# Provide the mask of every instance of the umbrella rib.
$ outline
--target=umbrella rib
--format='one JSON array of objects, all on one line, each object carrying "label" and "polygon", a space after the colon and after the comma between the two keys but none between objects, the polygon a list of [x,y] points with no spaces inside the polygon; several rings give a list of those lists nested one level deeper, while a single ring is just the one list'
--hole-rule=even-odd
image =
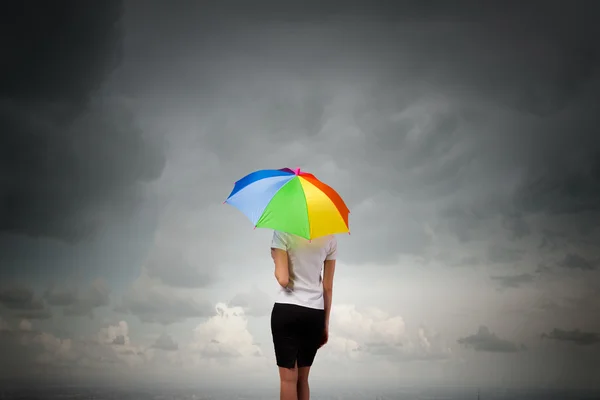
[{"label": "umbrella rib", "polygon": [[[309,240],[310,241],[312,237],[312,230],[310,217],[309,208],[308,202],[306,198],[306,193],[304,189],[304,187],[301,182],[301,186],[305,204],[306,206],[306,211],[307,215],[306,216],[308,224]],[[300,182],[301,177],[298,174],[297,178]]]},{"label": "umbrella rib", "polygon": [[[282,230],[289,233],[293,232],[311,241],[315,235],[319,236],[344,232],[350,233],[348,217],[350,211],[344,201],[335,190],[312,175],[301,176],[300,171],[287,168],[276,170],[262,170],[256,171],[235,182],[233,189],[227,198],[223,203],[229,203],[244,212],[253,222],[254,228],[262,227]],[[266,181],[235,200],[231,198],[238,193],[243,192],[246,187],[263,179],[279,177],[272,183]],[[298,191],[302,192],[303,199],[298,198]],[[266,191],[263,196],[261,199],[261,191]],[[310,205],[308,199],[309,194],[311,198]],[[299,178],[293,184],[294,178]]]}]

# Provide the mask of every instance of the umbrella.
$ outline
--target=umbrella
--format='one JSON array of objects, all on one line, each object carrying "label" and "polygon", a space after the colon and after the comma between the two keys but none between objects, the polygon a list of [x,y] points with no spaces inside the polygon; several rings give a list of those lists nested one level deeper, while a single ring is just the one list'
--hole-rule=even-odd
[{"label": "umbrella", "polygon": [[349,211],[343,200],[336,191],[319,180],[314,175],[295,169],[283,168],[260,170],[249,174],[236,182],[232,191],[225,202],[237,208],[253,223],[255,228],[268,228],[296,235],[310,240],[315,238],[338,233],[349,233],[348,217]]}]

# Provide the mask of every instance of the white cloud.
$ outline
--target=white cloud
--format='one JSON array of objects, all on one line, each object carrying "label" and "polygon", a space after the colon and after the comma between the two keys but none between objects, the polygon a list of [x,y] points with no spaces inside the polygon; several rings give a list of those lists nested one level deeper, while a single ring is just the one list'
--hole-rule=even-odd
[{"label": "white cloud", "polygon": [[403,318],[398,315],[392,316],[377,308],[358,310],[355,305],[343,304],[333,306],[329,343],[324,348],[325,353],[331,356],[343,356],[355,359],[370,356],[384,356],[396,360],[435,359],[446,359],[450,354],[450,348],[446,346],[441,336],[436,332],[424,327],[418,327],[413,334],[408,332]]},{"label": "white cloud", "polygon": [[147,359],[146,349],[141,345],[132,343],[129,334],[129,324],[125,321],[121,321],[117,324],[108,326],[101,329],[97,336],[98,343],[109,348],[120,361],[131,367],[135,366],[139,366],[146,363]]},{"label": "white cloud", "polygon": [[130,325],[124,320],[101,327],[94,336],[81,338],[61,337],[49,332],[33,331],[30,321],[22,320],[17,331],[9,331],[6,323],[0,319],[0,348],[3,352],[3,361],[0,366],[2,371],[16,371],[15,366],[21,367],[20,371],[35,371],[46,374],[51,374],[64,372],[74,376],[122,373],[124,377],[143,377],[146,373],[164,377],[168,374],[174,374],[189,380],[199,373],[210,376],[216,379],[224,374],[239,374],[240,379],[252,379],[266,372],[270,361],[264,355],[247,328],[247,319],[241,307],[228,307],[223,303],[219,303],[214,310],[214,315],[196,327],[192,340],[182,346],[176,343],[170,335],[163,333],[153,342],[146,345],[133,341],[130,336]]},{"label": "white cloud", "polygon": [[[131,372],[147,363],[148,359],[144,347],[134,343],[130,340],[128,323],[124,321],[101,328],[95,337],[77,339],[57,336],[49,332],[41,332],[32,330],[30,321],[22,320],[18,331],[8,332],[0,337],[0,347],[4,348],[2,370],[6,369],[9,374],[19,371],[14,367],[19,367],[26,371],[35,371],[39,373],[50,374],[65,372],[79,376],[91,372],[95,375],[102,373],[113,373],[120,370]],[[106,370],[107,365],[112,366]]]},{"label": "white cloud", "polygon": [[236,357],[248,357],[263,356],[260,348],[254,343],[254,339],[247,328],[247,320],[244,311],[241,307],[228,307],[223,303],[218,303],[215,308],[216,314],[203,323],[197,326],[194,332],[194,339],[190,346],[193,350],[197,351],[203,356],[209,358]]},{"label": "white cloud", "polygon": [[129,329],[128,325],[126,321],[121,321],[116,325],[110,325],[107,327],[101,329],[97,336],[99,342],[108,345],[116,344],[117,345],[129,345]]},{"label": "white cloud", "polygon": [[394,346],[402,343],[402,339],[405,335],[405,323],[401,316],[390,316],[379,309],[375,308],[368,309],[361,312],[353,305],[342,304],[344,305],[336,305],[334,311],[332,311],[332,326],[335,326],[336,330],[341,337],[351,337],[362,343],[382,342]]}]

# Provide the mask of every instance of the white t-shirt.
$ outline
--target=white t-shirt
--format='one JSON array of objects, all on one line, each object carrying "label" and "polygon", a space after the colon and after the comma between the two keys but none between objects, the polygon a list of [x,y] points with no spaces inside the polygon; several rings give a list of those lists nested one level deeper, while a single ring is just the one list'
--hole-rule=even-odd
[{"label": "white t-shirt", "polygon": [[287,251],[290,274],[290,284],[287,289],[280,286],[274,302],[278,303],[293,304],[316,309],[324,309],[322,278],[321,274],[325,260],[335,260],[337,255],[337,239],[333,235],[317,238],[310,241],[298,236],[278,231],[274,231],[271,247]]}]

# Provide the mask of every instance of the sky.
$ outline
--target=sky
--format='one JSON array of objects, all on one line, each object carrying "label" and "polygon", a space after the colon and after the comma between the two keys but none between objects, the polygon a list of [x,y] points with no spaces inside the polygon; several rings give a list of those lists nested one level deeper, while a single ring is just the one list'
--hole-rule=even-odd
[{"label": "sky", "polygon": [[600,140],[596,134],[600,121],[600,57],[598,7],[594,2],[508,1],[493,5],[474,2],[283,2],[107,1],[93,3],[61,0],[57,2],[8,2],[0,18],[4,57],[0,92],[0,378],[6,381],[84,383],[117,382],[139,385],[161,382],[243,390],[248,384],[275,388],[279,384],[268,322],[277,286],[269,250],[272,231],[253,228],[241,212],[223,203],[236,180],[257,169],[299,167],[335,188],[349,206],[351,235],[339,235],[329,344],[320,350],[310,374],[313,387],[465,386],[599,388],[600,364]]}]

